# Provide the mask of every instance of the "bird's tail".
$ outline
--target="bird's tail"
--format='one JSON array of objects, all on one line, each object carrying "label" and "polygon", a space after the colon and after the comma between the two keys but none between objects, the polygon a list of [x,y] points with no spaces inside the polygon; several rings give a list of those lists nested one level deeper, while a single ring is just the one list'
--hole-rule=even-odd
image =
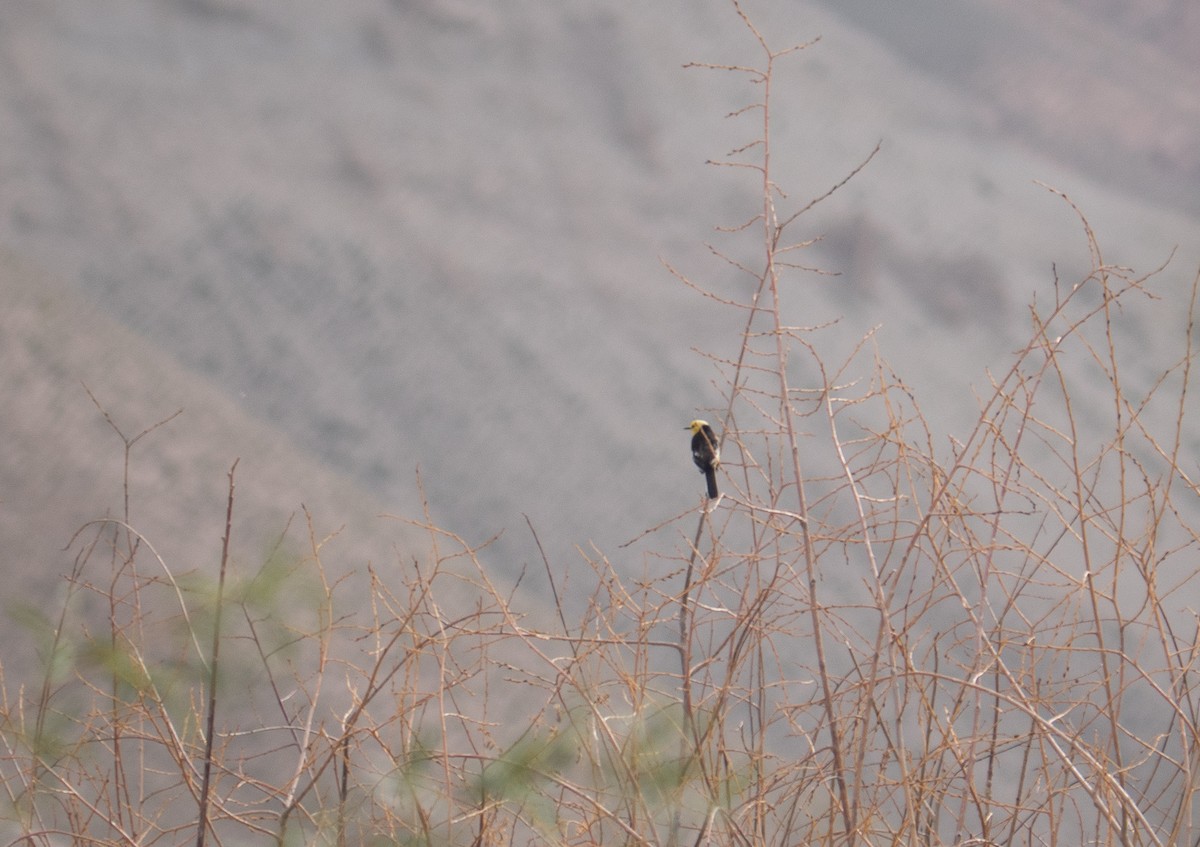
[{"label": "bird's tail", "polygon": [[705,471],[709,499],[716,499],[718,496],[718,492],[715,469],[709,466]]}]

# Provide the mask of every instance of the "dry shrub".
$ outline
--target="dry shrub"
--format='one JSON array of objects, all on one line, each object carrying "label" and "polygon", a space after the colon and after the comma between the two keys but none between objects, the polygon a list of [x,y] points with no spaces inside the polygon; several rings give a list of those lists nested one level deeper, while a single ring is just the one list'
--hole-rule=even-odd
[{"label": "dry shrub", "polygon": [[[78,560],[62,616],[44,622],[46,673],[41,688],[5,690],[3,774],[9,843],[141,844],[276,841],[281,844],[992,844],[1196,844],[1193,810],[1198,760],[1195,615],[1188,606],[1196,571],[1195,492],[1183,454],[1195,284],[1184,320],[1151,293],[1155,278],[1106,265],[1081,212],[1093,267],[1031,308],[1029,340],[992,379],[973,429],[953,440],[940,435],[867,337],[844,362],[824,361],[820,329],[786,324],[780,282],[800,274],[790,233],[816,201],[783,212],[770,169],[771,80],[781,58],[743,16],[762,50],[760,67],[712,68],[749,76],[762,96],[743,112],[761,117],[761,132],[728,161],[760,179],[762,210],[734,231],[762,241],[748,299],[732,300],[685,279],[698,293],[727,303],[743,337],[738,356],[717,363],[725,395],[723,499],[667,521],[633,543],[679,534],[676,551],[634,577],[597,551],[571,585],[589,587],[582,602],[559,597],[561,563],[544,562],[555,600],[547,615],[489,579],[478,549],[424,517],[429,551],[380,574],[330,577],[311,517],[302,554],[282,545],[256,572],[219,585],[179,579],[127,519],[98,522],[77,538]],[[1126,310],[1149,309],[1179,341],[1175,360],[1156,364],[1124,330]],[[83,606],[102,604],[101,630]],[[230,527],[237,524],[230,470]]]}]

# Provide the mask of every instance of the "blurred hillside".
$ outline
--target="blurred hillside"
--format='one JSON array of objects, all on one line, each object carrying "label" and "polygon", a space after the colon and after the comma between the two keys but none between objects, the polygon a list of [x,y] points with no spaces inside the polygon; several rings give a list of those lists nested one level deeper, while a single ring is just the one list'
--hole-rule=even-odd
[{"label": "blurred hillside", "polygon": [[[67,589],[63,577],[79,555],[100,538],[80,575],[81,584],[107,585],[114,526],[99,521],[125,521],[124,443],[89,396],[89,390],[130,442],[128,522],[178,576],[194,568],[214,579],[220,559],[230,465],[238,458],[232,546],[234,572],[248,578],[277,550],[290,562],[312,555],[303,507],[312,513],[317,541],[330,537],[321,557],[331,583],[374,564],[385,577],[426,549],[427,541],[406,525],[376,517],[382,509],[361,488],[296,448],[276,428],[249,417],[207,380],[178,366],[167,353],[123,327],[40,268],[0,250],[0,287],[5,293],[5,308],[0,311],[0,384],[7,399],[4,448],[0,453],[0,531],[4,539],[4,571],[10,582],[5,612],[28,604],[53,620]],[[4,659],[5,673],[16,678],[32,659],[30,638],[10,638]],[[144,566],[150,578],[162,577],[148,552]],[[101,604],[83,592],[85,609],[99,614]],[[169,418],[169,422],[140,438],[142,432]]]},{"label": "blurred hillside", "polygon": [[[138,449],[138,512],[169,530],[181,560],[211,557],[220,534],[225,470],[240,455],[242,485],[256,487],[262,540],[303,502],[334,525],[381,511],[418,516],[417,467],[438,520],[476,544],[502,531],[488,562],[510,580],[539,558],[521,515],[529,515],[556,566],[570,571],[593,542],[605,553],[700,500],[681,427],[698,413],[719,419],[722,402],[708,359],[737,349],[740,320],[676,282],[661,262],[730,297],[748,288],[704,243],[753,264],[755,240],[713,232],[753,215],[757,188],[741,171],[706,166],[754,136],[754,120],[725,118],[758,92],[735,73],[682,68],[687,62],[756,63],[755,45],[726,2],[491,4],[454,0],[303,0],[283,6],[253,0],[116,0],[110,3],[17,0],[0,6],[0,246],[4,246],[4,325],[5,444],[1,458],[5,568],[32,575],[31,595],[50,590],[63,546],[81,520],[117,503],[121,447],[78,385],[82,381],[134,433],[181,407],[188,411]],[[877,324],[881,351],[918,390],[927,414],[949,433],[976,414],[969,389],[1026,334],[1025,302],[1058,272],[1068,282],[1087,265],[1086,243],[1071,210],[1032,180],[1063,188],[1086,210],[1109,260],[1149,270],[1180,248],[1169,271],[1181,299],[1199,262],[1200,82],[1194,55],[1196,16],[1163,4],[916,1],[893,7],[851,0],[823,3],[773,1],[746,6],[773,45],[822,40],[779,66],[775,129],[776,176],[797,207],[839,181],[883,140],[871,166],[810,217],[805,234],[825,236],[804,261],[840,274],[795,281],[795,324],[843,319],[826,353],[834,361]],[[1176,344],[1129,314],[1123,332],[1145,339],[1148,358]],[[391,550],[396,525],[356,524],[368,549]],[[665,537],[627,553],[637,557],[676,540]]]}]

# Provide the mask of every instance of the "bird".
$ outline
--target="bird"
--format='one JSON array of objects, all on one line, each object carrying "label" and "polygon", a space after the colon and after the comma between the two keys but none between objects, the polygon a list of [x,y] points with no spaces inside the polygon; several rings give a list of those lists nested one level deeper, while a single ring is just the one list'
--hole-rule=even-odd
[{"label": "bird", "polygon": [[686,428],[693,433],[691,444],[693,460],[701,472],[705,474],[707,485],[708,499],[717,499],[718,491],[716,480],[716,471],[720,464],[720,454],[718,440],[711,426],[706,421],[697,419],[692,421]]}]

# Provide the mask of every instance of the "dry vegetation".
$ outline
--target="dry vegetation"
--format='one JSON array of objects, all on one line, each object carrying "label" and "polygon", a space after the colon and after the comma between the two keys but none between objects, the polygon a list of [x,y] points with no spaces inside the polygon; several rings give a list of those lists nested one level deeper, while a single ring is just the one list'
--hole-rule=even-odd
[{"label": "dry vegetation", "polygon": [[[1177,361],[1136,364],[1155,378],[1131,394],[1123,370],[1139,350],[1122,348],[1118,327],[1124,302],[1150,298],[1153,279],[1106,265],[1081,213],[1094,264],[1084,279],[1053,282],[1049,300],[1031,307],[1029,341],[993,378],[973,430],[943,445],[912,395],[866,339],[847,362],[825,362],[820,329],[786,326],[782,289],[803,284],[793,232],[811,204],[787,208],[771,177],[771,71],[792,51],[772,52],[747,20],[762,49],[758,68],[708,68],[747,76],[759,97],[738,118],[756,120],[755,140],[726,160],[760,179],[762,209],[736,236],[763,240],[760,266],[740,268],[757,286],[745,303],[684,282],[726,303],[744,341],[738,359],[717,363],[725,395],[723,499],[710,511],[688,512],[646,533],[679,537],[676,557],[651,560],[640,577],[599,554],[574,578],[568,603],[562,563],[545,562],[556,603],[548,622],[489,580],[478,550],[426,519],[430,553],[340,582],[329,578],[312,518],[301,554],[284,543],[254,572],[179,575],[127,514],[83,528],[63,610],[30,618],[46,665],[41,686],[3,690],[3,840],[15,844],[328,844],[963,845],[1194,844],[1200,746],[1194,613],[1187,607],[1196,561],[1195,490],[1181,453],[1192,325],[1167,311],[1163,331],[1179,332]],[[1078,415],[1078,392],[1106,388],[1104,420]],[[237,531],[235,471],[230,469],[228,534]],[[122,437],[133,462],[138,438]]]}]

